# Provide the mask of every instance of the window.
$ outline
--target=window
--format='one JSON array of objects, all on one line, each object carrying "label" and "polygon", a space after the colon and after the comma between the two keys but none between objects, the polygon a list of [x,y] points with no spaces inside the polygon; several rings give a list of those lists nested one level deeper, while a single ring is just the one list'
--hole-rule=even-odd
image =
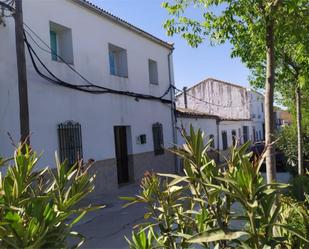
[{"label": "window", "polygon": [[62,161],[67,160],[69,164],[69,165],[73,165],[75,162],[83,157],[82,146],[81,125],[78,123],[71,121],[67,121],[67,122],[59,124],[58,127],[59,148],[60,156],[60,160]]},{"label": "window", "polygon": [[252,128],[252,135],[253,137],[252,138],[254,143],[256,140],[256,130],[254,125]]},{"label": "window", "polygon": [[261,130],[259,130],[259,137],[260,141],[263,140]]},{"label": "window", "polygon": [[153,137],[154,151],[155,155],[165,154],[164,153],[164,148],[163,131],[162,124],[160,123],[154,123],[152,127]]},{"label": "window", "polygon": [[264,111],[264,106],[262,102],[261,104],[261,108],[262,114]]},{"label": "window", "polygon": [[158,84],[158,73],[157,62],[153,60],[149,59],[148,61],[149,77],[150,84]]},{"label": "window", "polygon": [[72,37],[72,33],[71,29],[68,28],[58,24],[51,22],[50,23],[50,41],[51,53],[51,57],[53,61],[61,61],[60,56],[66,63],[73,64],[73,52]]},{"label": "window", "polygon": [[228,148],[227,136],[227,132],[226,131],[222,131],[222,149],[225,150]]},{"label": "window", "polygon": [[247,126],[243,126],[243,142],[246,143],[249,139],[249,127]]},{"label": "window", "polygon": [[111,44],[108,45],[109,51],[109,58],[110,70],[110,74],[113,75],[121,77],[128,77],[128,72],[127,57],[127,53],[125,49],[121,48]]},{"label": "window", "polygon": [[231,135],[232,133],[232,142],[233,146],[235,146],[237,142],[237,140],[236,135],[237,137],[236,132],[235,130],[232,130]]},{"label": "window", "polygon": [[238,128],[239,140],[239,144],[241,144],[242,143],[241,138],[242,137],[241,132],[241,128]]},{"label": "window", "polygon": [[210,146],[211,148],[215,148],[215,146],[214,135],[212,134],[210,135],[209,136],[209,140],[211,140]]}]

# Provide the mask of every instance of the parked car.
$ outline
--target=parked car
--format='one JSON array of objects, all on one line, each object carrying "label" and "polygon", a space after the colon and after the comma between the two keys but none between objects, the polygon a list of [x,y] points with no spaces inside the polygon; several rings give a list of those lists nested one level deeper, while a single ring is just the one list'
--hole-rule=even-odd
[{"label": "parked car", "polygon": [[[262,142],[257,142],[251,145],[249,149],[249,151],[253,152],[253,154],[251,158],[252,162],[255,158],[261,157],[265,149],[265,143],[264,141]],[[286,165],[286,160],[283,152],[277,148],[275,149],[276,159],[276,168],[278,172],[286,171],[285,167]],[[265,172],[266,170],[266,164],[265,159],[261,168],[261,171]]]}]

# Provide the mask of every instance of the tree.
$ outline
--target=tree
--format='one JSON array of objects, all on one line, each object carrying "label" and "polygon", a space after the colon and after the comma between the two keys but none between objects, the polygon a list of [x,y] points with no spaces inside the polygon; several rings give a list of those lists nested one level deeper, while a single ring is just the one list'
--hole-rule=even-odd
[{"label": "tree", "polygon": [[[166,8],[171,16],[171,19],[167,20],[164,26],[167,31],[168,35],[181,34],[188,42],[191,46],[196,47],[203,42],[205,38],[209,38],[212,44],[220,44],[228,41],[233,45],[231,55],[232,57],[239,56],[249,69],[265,73],[265,123],[266,153],[267,183],[276,180],[276,174],[274,148],[274,119],[273,110],[276,62],[275,51],[275,36],[278,30],[278,25],[285,17],[280,15],[280,9],[289,3],[283,0],[249,0],[245,1],[237,0],[174,0],[163,3],[163,7]],[[192,6],[201,9],[203,13],[201,19],[196,19],[185,16],[185,11]],[[211,8],[217,6],[222,10],[218,13],[214,13]],[[291,5],[291,11],[293,11],[293,5]]]},{"label": "tree", "polygon": [[[291,99],[292,95],[292,105],[290,105],[290,109],[296,108],[297,139],[298,163],[298,175],[304,175],[303,150],[303,138],[302,115],[302,90],[306,91],[306,87],[309,83],[309,35],[308,31],[309,29],[309,6],[307,1],[300,0],[294,2],[293,10],[290,14],[290,10],[289,6],[281,10],[283,16],[290,16],[282,20],[280,30],[283,31],[278,33],[278,39],[277,50],[280,55],[281,60],[278,63],[278,68],[277,72],[278,76],[278,90],[285,99]],[[291,91],[296,94],[291,94]]]}]

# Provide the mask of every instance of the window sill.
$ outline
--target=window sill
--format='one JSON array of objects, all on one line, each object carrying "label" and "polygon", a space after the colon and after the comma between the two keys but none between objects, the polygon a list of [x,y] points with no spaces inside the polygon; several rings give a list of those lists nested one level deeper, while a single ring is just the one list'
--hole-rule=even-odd
[{"label": "window sill", "polygon": [[127,80],[128,76],[124,76],[120,75],[111,74],[109,75],[121,78],[126,78]]},{"label": "window sill", "polygon": [[74,66],[74,62],[65,62],[61,60],[52,60],[52,62],[66,64],[71,65],[69,66]]}]

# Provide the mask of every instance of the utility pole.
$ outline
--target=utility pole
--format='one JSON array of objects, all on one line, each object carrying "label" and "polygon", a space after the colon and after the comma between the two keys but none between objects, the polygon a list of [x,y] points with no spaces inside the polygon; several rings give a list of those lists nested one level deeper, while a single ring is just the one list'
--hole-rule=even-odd
[{"label": "utility pole", "polygon": [[20,111],[19,109],[20,123],[20,140],[22,143],[26,141],[30,145],[29,132],[29,119],[28,100],[27,77],[26,65],[25,52],[24,40],[23,27],[23,17],[22,4],[22,0],[15,0],[15,27],[16,49],[17,64],[18,78],[19,100],[19,105]]}]

